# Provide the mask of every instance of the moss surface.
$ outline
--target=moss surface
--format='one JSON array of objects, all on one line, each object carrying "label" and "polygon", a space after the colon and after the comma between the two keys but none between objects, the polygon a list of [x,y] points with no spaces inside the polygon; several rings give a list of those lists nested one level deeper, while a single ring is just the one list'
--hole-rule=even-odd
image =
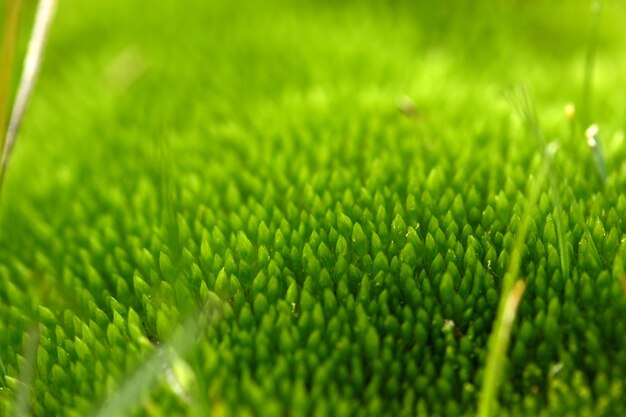
[{"label": "moss surface", "polygon": [[[41,77],[8,173],[0,207],[0,414],[9,415],[22,400],[36,416],[96,413],[105,397],[115,398],[111,407],[143,415],[388,416],[475,415],[488,351],[488,342],[521,217],[531,216],[519,270],[527,285],[513,330],[499,395],[501,415],[626,415],[626,300],[621,282],[626,261],[626,172],[624,75],[623,6],[607,1],[600,19],[592,99],[582,103],[583,67],[592,20],[588,1],[522,2],[457,1],[451,6],[390,2],[347,2],[62,0]],[[506,97],[512,85],[526,81],[534,95],[542,136],[560,145],[549,170],[543,172],[545,145],[531,136]],[[582,132],[589,122],[599,123],[607,175],[604,185]],[[568,121],[562,107],[571,100],[587,113]],[[130,401],[120,396],[135,369],[140,369]],[[528,196],[539,179],[544,180],[537,201],[526,211]],[[195,323],[185,336],[172,336],[180,323]],[[32,391],[22,388],[19,379],[32,382]]]}]

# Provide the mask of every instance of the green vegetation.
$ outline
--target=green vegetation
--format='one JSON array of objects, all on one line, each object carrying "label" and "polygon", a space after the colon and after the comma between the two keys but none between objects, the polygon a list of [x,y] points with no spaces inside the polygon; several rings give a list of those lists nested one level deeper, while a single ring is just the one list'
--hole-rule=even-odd
[{"label": "green vegetation", "polygon": [[[459,0],[447,8],[438,2],[224,1],[62,0],[59,5],[42,72],[5,177],[0,202],[0,415],[26,416],[140,415],[159,416],[475,416],[626,415],[626,165],[623,36],[626,6],[610,0],[595,14],[588,0],[516,1]],[[23,55],[34,3],[26,0],[16,47],[16,63]],[[0,91],[0,111],[13,90]],[[572,101],[582,114],[562,111]]]}]

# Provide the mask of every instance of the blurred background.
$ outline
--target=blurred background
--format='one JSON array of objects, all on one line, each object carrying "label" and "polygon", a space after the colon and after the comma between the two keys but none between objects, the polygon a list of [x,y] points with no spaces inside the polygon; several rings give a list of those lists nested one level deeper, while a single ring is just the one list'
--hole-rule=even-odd
[{"label": "blurred background", "polygon": [[[156,133],[165,130],[182,137],[223,129],[234,124],[272,131],[275,116],[285,120],[305,114],[347,115],[365,107],[395,111],[396,100],[406,96],[415,102],[424,120],[435,124],[469,119],[489,119],[489,114],[480,114],[480,102],[498,102],[501,90],[525,81],[533,91],[543,112],[560,116],[564,104],[581,100],[585,59],[592,36],[592,2],[588,0],[560,1],[455,1],[451,2],[393,1],[368,2],[248,1],[159,1],[147,5],[141,1],[95,1],[62,0],[58,10],[43,71],[15,158],[8,186],[21,188],[28,182],[51,184],[47,179],[89,170],[92,158],[108,158],[109,174],[123,181]],[[625,65],[623,26],[625,9],[620,2],[608,1],[603,5],[597,32],[593,111],[594,121],[614,124],[624,116],[624,101],[613,98]],[[191,146],[192,140],[173,140],[173,146]],[[30,0],[24,22],[29,20],[34,2]]]}]

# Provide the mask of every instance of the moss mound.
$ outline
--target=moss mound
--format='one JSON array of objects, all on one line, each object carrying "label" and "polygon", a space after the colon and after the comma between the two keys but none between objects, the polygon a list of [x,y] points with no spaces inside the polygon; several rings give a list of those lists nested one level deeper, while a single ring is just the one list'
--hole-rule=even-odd
[{"label": "moss mound", "polygon": [[[521,252],[520,277],[527,281],[498,390],[499,415],[626,415],[626,299],[622,285],[625,273],[626,155],[623,140],[625,99],[616,91],[624,71],[621,25],[626,9],[612,2],[606,6],[598,33],[593,100],[582,102],[582,113],[568,121],[562,106],[580,97],[584,56],[591,23],[587,2],[522,3],[458,2],[455,8],[399,2],[376,3],[159,1],[151,3],[123,0],[94,1],[66,0],[60,6],[43,72],[7,177],[0,210],[0,415],[30,409],[31,415],[169,415],[349,416],[476,415],[490,335],[522,217],[531,218]],[[560,146],[546,171],[545,145],[531,136],[502,92],[519,81],[527,81],[535,95],[541,134]],[[607,181],[600,177],[582,131],[591,121],[599,123]],[[538,198],[528,207],[529,197],[537,186]]]}]

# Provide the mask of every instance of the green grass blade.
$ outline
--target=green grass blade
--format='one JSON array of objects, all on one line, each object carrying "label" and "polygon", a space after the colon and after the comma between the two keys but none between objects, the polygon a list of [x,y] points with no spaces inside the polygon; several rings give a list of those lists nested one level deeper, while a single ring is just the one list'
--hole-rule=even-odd
[{"label": "green grass blade", "polygon": [[524,281],[518,280],[511,290],[503,299],[501,310],[490,339],[490,347],[483,381],[478,412],[478,417],[489,417],[494,415],[497,402],[497,388],[500,384],[502,373],[502,369],[504,365],[513,323],[515,319],[519,305],[525,289],[525,285]]},{"label": "green grass blade", "polygon": [[600,15],[602,4],[602,0],[594,0],[591,6],[591,26],[588,45],[585,58],[584,69],[584,74],[583,89],[581,103],[581,121],[584,126],[588,126],[591,121],[593,93],[593,76],[596,54]]},{"label": "green grass blade", "polygon": [[165,133],[161,131],[158,135],[157,142],[157,154],[158,168],[156,181],[158,182],[159,202],[160,206],[162,227],[166,236],[166,240],[173,262],[178,266],[181,254],[181,247],[179,233],[177,214],[177,206],[179,198],[174,180],[175,176],[174,164],[171,155],[172,151],[169,139],[165,137]]},{"label": "green grass blade", "polygon": [[550,183],[550,193],[554,206],[554,219],[558,240],[561,268],[564,277],[567,278],[570,276],[570,266],[569,253],[565,245],[565,236],[562,203],[561,205],[561,200],[556,182],[552,176]]},{"label": "green grass blade", "polygon": [[547,147],[543,165],[538,177],[531,185],[520,225],[517,231],[506,274],[503,279],[501,297],[493,329],[489,338],[487,363],[479,402],[478,413],[479,417],[488,417],[492,415],[497,402],[498,387],[502,376],[501,369],[507,351],[511,328],[517,306],[525,285],[522,281],[517,281],[520,271],[524,243],[529,230],[531,219],[530,211],[537,201],[544,183],[550,171],[553,158],[557,148],[556,143],[551,143]]},{"label": "green grass blade", "polygon": [[[544,155],[548,155],[544,137],[541,129],[537,114],[536,107],[527,86],[522,85],[509,96],[510,100],[529,132],[536,140],[540,148]],[[554,168],[550,162],[546,174],[550,184],[550,195],[554,208],[554,219],[558,238],[559,254],[562,272],[564,277],[569,277],[570,271],[570,266],[569,255],[565,243],[565,232],[563,226],[563,217],[561,199],[559,193],[557,176]],[[574,108],[565,109],[567,117],[571,120],[574,115]],[[554,146],[558,146],[556,142],[552,142]],[[552,148],[555,153],[557,148]],[[551,154],[549,158],[553,157],[554,153]]]}]

